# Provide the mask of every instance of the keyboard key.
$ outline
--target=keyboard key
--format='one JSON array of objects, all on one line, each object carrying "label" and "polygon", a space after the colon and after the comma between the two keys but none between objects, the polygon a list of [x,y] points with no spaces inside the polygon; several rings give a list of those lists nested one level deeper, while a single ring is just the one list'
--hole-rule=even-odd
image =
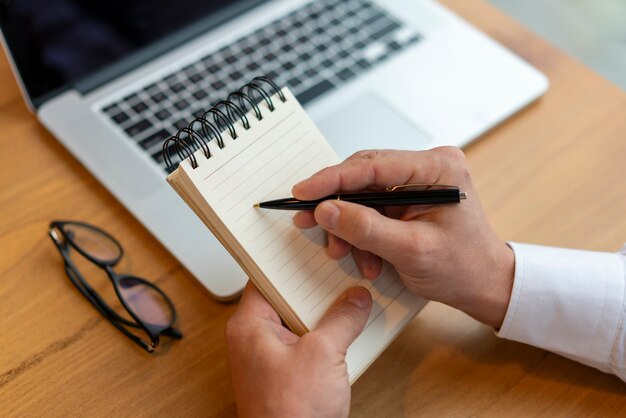
[{"label": "keyboard key", "polygon": [[175,128],[178,130],[182,129],[188,126],[188,122],[186,119],[182,119],[174,123]]},{"label": "keyboard key", "polygon": [[149,121],[144,119],[130,126],[125,129],[126,132],[129,136],[134,137],[140,134],[146,130],[152,127],[152,125]]},{"label": "keyboard key", "polygon": [[170,89],[176,93],[183,91],[185,88],[185,86],[181,83],[176,83],[172,85],[171,84]]},{"label": "keyboard key", "polygon": [[401,45],[398,42],[394,41],[388,45],[388,47],[390,50],[395,51],[401,49]]},{"label": "keyboard key", "polygon": [[283,68],[287,71],[288,71],[294,68],[296,66],[291,62],[286,62],[283,64]]},{"label": "keyboard key", "polygon": [[138,99],[138,95],[137,93],[133,93],[123,98],[123,101],[128,102],[134,101],[134,100]]},{"label": "keyboard key", "polygon": [[124,122],[129,119],[129,117],[126,113],[122,112],[112,116],[111,118],[118,124],[120,124]]},{"label": "keyboard key", "polygon": [[172,74],[163,79],[169,86],[178,82],[178,79],[177,74]]},{"label": "keyboard key", "polygon": [[296,87],[302,83],[302,82],[299,78],[295,78],[295,77],[288,80],[287,84],[291,87]]},{"label": "keyboard key", "polygon": [[183,110],[189,107],[189,102],[184,99],[182,99],[173,104],[179,110]]},{"label": "keyboard key", "polygon": [[419,35],[413,35],[415,36],[410,37],[406,43],[407,44],[411,44],[417,42],[423,38]]},{"label": "keyboard key", "polygon": [[236,57],[231,55],[231,56],[226,57],[225,60],[228,64],[232,64],[236,62],[237,60],[237,58]]},{"label": "keyboard key", "polygon": [[138,103],[132,106],[133,110],[135,110],[135,112],[140,113],[144,112],[148,107],[145,103],[141,102]]},{"label": "keyboard key", "polygon": [[363,21],[364,26],[370,26],[377,22],[378,20],[383,19],[387,20],[387,19],[386,15],[380,12],[376,12]]},{"label": "keyboard key", "polygon": [[139,144],[142,148],[147,149],[151,148],[157,144],[161,144],[170,136],[169,132],[164,129],[162,129],[157,132],[140,141]]},{"label": "keyboard key", "polygon": [[193,93],[193,97],[198,100],[201,100],[207,97],[208,95],[209,94],[205,91],[203,90],[199,90]]},{"label": "keyboard key", "polygon": [[102,109],[103,112],[109,114],[109,115],[118,113],[120,110],[118,105],[116,104],[118,103],[114,103],[107,106]]},{"label": "keyboard key", "polygon": [[225,83],[220,80],[219,80],[215,82],[210,86],[214,89],[217,90],[223,89],[221,88],[225,87]]},{"label": "keyboard key", "polygon": [[370,35],[371,39],[376,40],[380,39],[386,35],[400,28],[401,26],[396,22],[392,22],[392,23],[385,27],[377,31]]},{"label": "keyboard key", "polygon": [[258,63],[254,62],[250,62],[247,67],[250,71],[254,72],[255,71],[260,67]]},{"label": "keyboard key", "polygon": [[311,87],[297,95],[298,100],[303,104],[305,104],[332,89],[335,87],[332,83],[327,80],[324,80],[319,83]]},{"label": "keyboard key", "polygon": [[152,96],[151,97],[151,98],[154,102],[159,103],[167,99],[167,97],[164,93],[160,92]]},{"label": "keyboard key", "polygon": [[[160,164],[164,163],[164,159],[162,150],[161,149],[151,155],[153,156],[152,157],[156,162]],[[175,155],[176,149],[175,151],[175,146],[173,147],[171,146],[167,148],[171,150],[170,156],[171,155]],[[166,168],[166,172],[168,172]]]},{"label": "keyboard key", "polygon": [[337,73],[337,77],[341,79],[342,81],[346,81],[352,78],[357,75],[354,72],[349,69],[346,68]]},{"label": "keyboard key", "polygon": [[171,113],[167,110],[163,109],[156,113],[155,114],[155,115],[158,119],[162,121],[170,117],[171,115]]},{"label": "keyboard key", "polygon": [[201,75],[196,73],[190,76],[189,79],[191,82],[196,83],[200,82],[203,78]]},{"label": "keyboard key", "polygon": [[238,71],[234,71],[228,76],[234,81],[236,81],[242,78],[243,77],[242,73]]},{"label": "keyboard key", "polygon": [[154,83],[144,87],[144,92],[145,92],[150,96],[151,96],[159,92],[160,90],[157,84],[155,83]]}]

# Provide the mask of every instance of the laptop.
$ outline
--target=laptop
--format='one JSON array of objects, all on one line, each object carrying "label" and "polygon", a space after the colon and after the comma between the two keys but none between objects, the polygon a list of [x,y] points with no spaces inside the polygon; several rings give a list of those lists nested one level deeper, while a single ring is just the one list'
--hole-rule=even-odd
[{"label": "laptop", "polygon": [[267,75],[281,86],[289,86],[342,158],[358,150],[372,148],[423,149],[446,144],[462,147],[542,95],[548,86],[545,76],[434,1],[426,0],[228,0],[133,0],[56,0],[52,8],[46,0],[13,1],[0,0],[0,23],[4,45],[28,106],[65,147],[88,168],[219,301],[236,298],[248,279],[239,266],[165,181],[166,171],[161,152],[162,142],[196,115],[258,75]]}]

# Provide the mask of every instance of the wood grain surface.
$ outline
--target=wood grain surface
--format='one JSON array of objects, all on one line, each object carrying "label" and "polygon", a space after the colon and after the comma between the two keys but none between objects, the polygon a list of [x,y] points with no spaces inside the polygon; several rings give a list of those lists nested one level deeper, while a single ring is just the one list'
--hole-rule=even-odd
[{"label": "wood grain surface", "polygon": [[[237,305],[217,303],[169,253],[38,122],[25,106],[4,57],[0,58],[0,325],[0,416],[236,416],[223,337],[224,324]],[[442,2],[549,76],[551,87],[546,96],[466,149],[474,179],[491,221],[502,239],[615,252],[626,239],[626,94],[579,63],[560,52],[481,0],[447,0]],[[532,347],[495,338],[491,329],[448,307],[431,302],[353,387],[352,417],[405,416],[605,416],[626,414],[626,386],[617,378]],[[172,297],[179,311],[184,340],[166,343],[158,355],[149,356],[122,336],[87,303],[66,278],[59,254],[46,235],[49,222],[54,219],[85,220],[105,228],[122,241],[127,253],[118,270],[153,279]],[[91,266],[84,267],[93,284],[109,300],[114,300],[107,278]]]}]

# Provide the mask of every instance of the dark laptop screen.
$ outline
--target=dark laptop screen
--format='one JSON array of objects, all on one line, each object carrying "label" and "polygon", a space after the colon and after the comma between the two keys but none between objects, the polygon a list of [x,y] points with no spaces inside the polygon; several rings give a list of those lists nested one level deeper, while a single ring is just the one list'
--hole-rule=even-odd
[{"label": "dark laptop screen", "polygon": [[207,20],[207,29],[210,16],[223,15],[236,4],[253,3],[249,1],[206,0],[0,0],[0,21],[3,33],[29,95],[34,101],[52,91],[71,84],[107,66],[160,41],[164,42],[168,38],[193,24],[200,27],[200,22]]}]

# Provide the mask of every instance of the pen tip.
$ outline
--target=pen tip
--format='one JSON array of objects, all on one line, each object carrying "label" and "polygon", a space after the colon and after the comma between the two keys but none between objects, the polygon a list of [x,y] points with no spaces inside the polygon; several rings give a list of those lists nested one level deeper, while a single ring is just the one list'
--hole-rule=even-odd
[{"label": "pen tip", "polygon": [[252,206],[255,208],[260,208],[260,203],[256,203]]}]

